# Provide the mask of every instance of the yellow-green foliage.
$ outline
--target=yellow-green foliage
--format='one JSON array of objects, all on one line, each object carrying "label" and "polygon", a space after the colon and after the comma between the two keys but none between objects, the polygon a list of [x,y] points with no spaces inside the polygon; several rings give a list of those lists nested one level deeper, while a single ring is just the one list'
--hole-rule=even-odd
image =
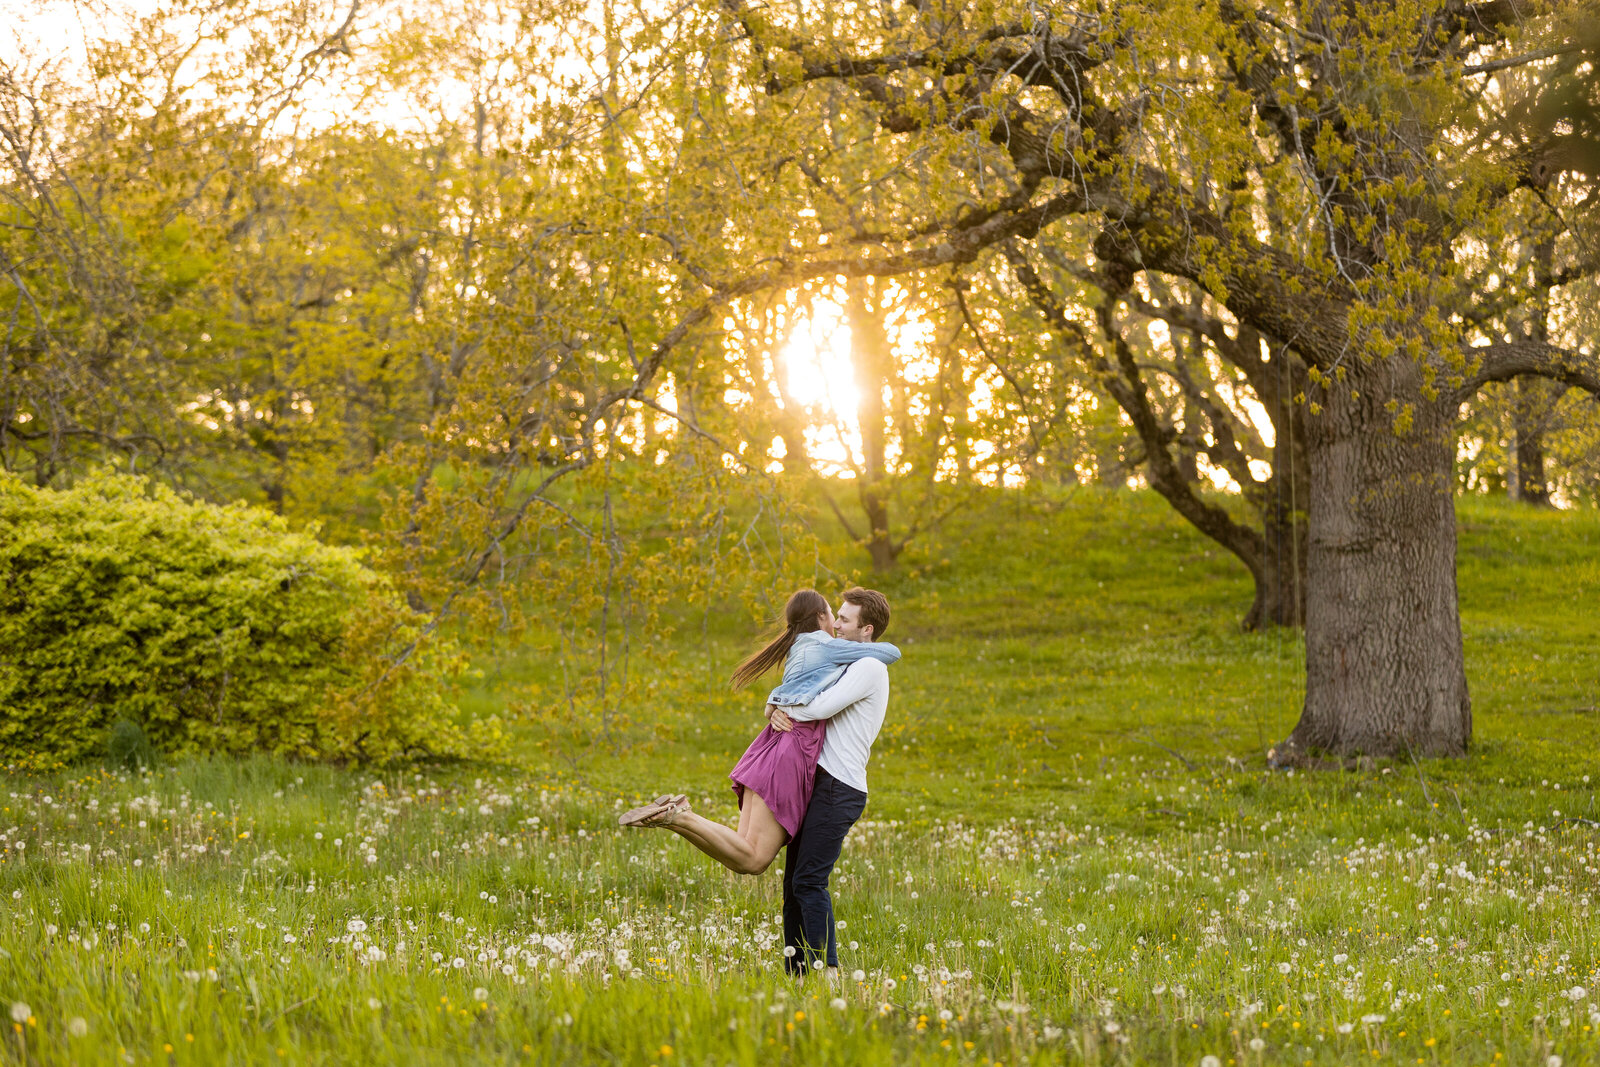
[{"label": "yellow-green foliage", "polygon": [[0,474],[0,758],[47,754],[70,761],[100,751],[108,725],[125,718],[141,725],[157,747],[170,752],[266,750],[295,756],[383,761],[414,751],[463,752],[467,740],[446,697],[445,675],[453,669],[447,650],[423,643],[396,665],[397,654],[418,643],[421,628],[387,579],[363,565],[358,552],[291,531],[279,516],[245,505],[219,507],[187,500],[164,486],[129,476],[100,476],[63,492],[35,488]]}]

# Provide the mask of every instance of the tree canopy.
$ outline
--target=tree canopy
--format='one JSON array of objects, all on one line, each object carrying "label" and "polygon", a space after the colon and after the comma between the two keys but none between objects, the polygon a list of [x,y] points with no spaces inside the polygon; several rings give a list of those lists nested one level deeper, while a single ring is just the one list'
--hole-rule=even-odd
[{"label": "tree canopy", "polygon": [[1460,752],[1472,734],[1455,598],[1453,492],[1513,488],[1526,499],[1596,499],[1594,32],[1582,5],[1521,1],[1104,3],[1084,8],[1012,4],[487,2],[401,5],[182,0],[144,18],[97,6],[76,52],[44,38],[8,57],[0,81],[0,254],[6,274],[0,462],[46,486],[108,461],[228,498],[243,494],[374,544],[416,608],[438,621],[466,612],[505,628],[553,618],[566,654],[585,664],[582,690],[604,719],[629,699],[614,650],[643,640],[663,605],[745,574],[812,576],[794,501],[822,498],[882,568],[972,485],[1089,480],[1145,483],[1249,569],[1257,589],[1245,625],[1306,625],[1309,688],[1304,720],[1284,752]]}]

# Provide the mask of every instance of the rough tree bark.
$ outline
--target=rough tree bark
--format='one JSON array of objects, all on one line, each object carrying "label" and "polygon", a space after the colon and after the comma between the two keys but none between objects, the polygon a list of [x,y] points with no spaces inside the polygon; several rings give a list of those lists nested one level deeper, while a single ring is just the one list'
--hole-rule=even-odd
[{"label": "rough tree bark", "polygon": [[1471,738],[1471,707],[1464,670],[1455,569],[1456,534],[1453,492],[1454,410],[1437,403],[1421,409],[1408,432],[1396,434],[1382,397],[1416,394],[1421,372],[1415,365],[1391,362],[1350,378],[1359,397],[1351,400],[1351,390],[1333,390],[1319,415],[1307,419],[1311,480],[1306,636],[1307,684],[1303,717],[1274,758],[1283,759],[1310,750],[1393,754],[1460,755]]}]

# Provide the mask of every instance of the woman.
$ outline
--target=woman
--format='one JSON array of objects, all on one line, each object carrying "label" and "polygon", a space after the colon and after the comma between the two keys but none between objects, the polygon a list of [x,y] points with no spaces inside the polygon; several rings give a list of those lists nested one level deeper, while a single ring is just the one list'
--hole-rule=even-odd
[{"label": "woman", "polygon": [[[799,829],[809,801],[827,723],[797,721],[789,731],[778,731],[768,725],[761,731],[729,775],[741,806],[737,830],[692,813],[684,794],[662,795],[649,804],[625,813],[619,820],[623,825],[669,828],[736,873],[759,874],[767,870],[779,851]],[[741,689],[781,662],[784,666],[784,679],[767,701],[778,706],[802,706],[840,678],[847,664],[869,656],[891,664],[901,656],[893,645],[840,640],[834,637],[835,621],[827,600],[814,590],[804,589],[792,594],[784,609],[784,631],[739,666],[733,676],[733,687]]]}]

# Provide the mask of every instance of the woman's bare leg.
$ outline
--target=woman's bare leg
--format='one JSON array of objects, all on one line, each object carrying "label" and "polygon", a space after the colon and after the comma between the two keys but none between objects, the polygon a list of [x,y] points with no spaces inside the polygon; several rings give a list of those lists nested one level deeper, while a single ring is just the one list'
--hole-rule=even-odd
[{"label": "woman's bare leg", "polygon": [[771,864],[779,851],[788,841],[788,835],[759,795],[746,788],[741,808],[738,829],[733,829],[685,809],[656,824],[671,830],[735,873],[754,875],[763,873]]}]

